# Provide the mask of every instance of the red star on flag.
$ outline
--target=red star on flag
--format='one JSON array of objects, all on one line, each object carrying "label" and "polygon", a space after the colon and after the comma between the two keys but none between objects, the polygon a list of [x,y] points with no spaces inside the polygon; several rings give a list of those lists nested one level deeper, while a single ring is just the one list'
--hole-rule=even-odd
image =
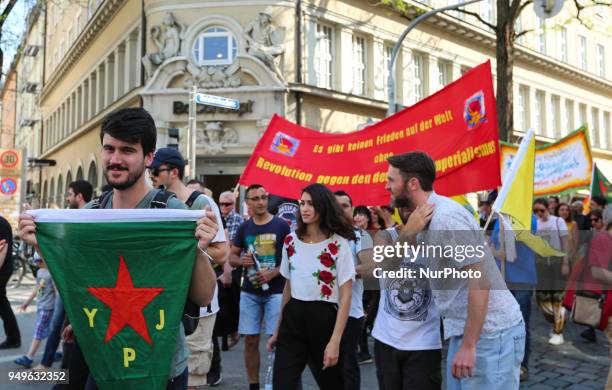
[{"label": "red star on flag", "polygon": [[116,285],[114,288],[88,288],[87,290],[111,309],[110,320],[104,342],[107,343],[119,332],[127,325],[131,326],[134,330],[144,338],[147,343],[152,344],[143,313],[144,307],[158,295],[164,288],[134,288],[132,279],[122,256],[120,256],[120,261]]}]

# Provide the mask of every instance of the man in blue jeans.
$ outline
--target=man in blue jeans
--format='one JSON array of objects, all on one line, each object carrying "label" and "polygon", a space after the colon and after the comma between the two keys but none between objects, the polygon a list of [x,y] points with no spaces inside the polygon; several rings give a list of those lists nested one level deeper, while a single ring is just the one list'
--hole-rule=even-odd
[{"label": "man in blue jeans", "polygon": [[[535,253],[527,246],[520,242],[516,241],[516,259],[511,262],[505,260],[505,253],[501,247],[499,237],[499,219],[495,224],[491,239],[493,244],[492,250],[496,258],[498,265],[501,269],[501,261],[505,262],[505,280],[510,291],[518,302],[525,324],[526,335],[524,356],[520,370],[520,380],[525,381],[528,377],[528,364],[530,352],[530,332],[529,328],[532,297],[534,289],[537,283],[537,277],[535,261]],[[537,219],[532,214],[531,231],[534,234],[537,230]]]},{"label": "man in blue jeans", "polygon": [[[235,267],[241,267],[245,270],[240,298],[239,334],[245,335],[245,350],[244,354],[250,390],[259,390],[259,369],[260,365],[259,344],[259,339],[262,328],[262,320],[265,325],[265,334],[270,336],[275,332],[281,306],[284,279],[280,274],[279,269],[282,257],[282,251],[284,239],[290,232],[290,226],[286,221],[273,215],[268,212],[268,193],[261,185],[253,184],[247,188],[245,195],[247,204],[253,217],[240,225],[232,244],[230,256],[230,264]],[[257,272],[254,267],[256,259],[259,263],[260,268]]]}]

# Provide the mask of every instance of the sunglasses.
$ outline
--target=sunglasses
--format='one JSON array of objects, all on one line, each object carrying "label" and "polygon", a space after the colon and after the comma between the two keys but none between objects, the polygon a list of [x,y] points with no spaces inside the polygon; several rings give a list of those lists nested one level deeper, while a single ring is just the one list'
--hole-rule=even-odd
[{"label": "sunglasses", "polygon": [[221,202],[219,203],[221,207],[222,206],[226,207],[234,205],[234,203],[232,203]]},{"label": "sunglasses", "polygon": [[260,196],[248,198],[247,199],[252,201],[255,202],[259,202],[260,200],[264,200],[264,201],[268,199],[268,195],[264,195]]},{"label": "sunglasses", "polygon": [[160,176],[158,175],[162,172],[166,172],[171,170],[168,168],[153,168],[155,169],[150,169],[151,174],[154,176]]},{"label": "sunglasses", "polygon": [[536,209],[533,209],[534,213],[539,213],[537,214],[544,213],[545,213],[546,209],[540,208],[542,209],[538,208],[534,208]]}]

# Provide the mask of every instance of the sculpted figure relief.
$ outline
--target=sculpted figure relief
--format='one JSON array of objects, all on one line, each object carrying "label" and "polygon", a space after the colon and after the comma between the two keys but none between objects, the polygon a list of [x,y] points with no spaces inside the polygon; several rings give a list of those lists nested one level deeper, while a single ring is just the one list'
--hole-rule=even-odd
[{"label": "sculpted figure relief", "polygon": [[282,45],[285,33],[285,29],[276,27],[272,25],[272,16],[266,13],[260,12],[258,18],[249,23],[245,29],[244,36],[246,43],[247,52],[260,60],[273,71],[278,76],[281,81],[285,81],[280,69],[276,63],[275,58],[284,53],[284,49]]},{"label": "sculpted figure relief", "polygon": [[162,25],[154,26],[150,30],[151,37],[158,49],[158,52],[145,55],[142,60],[147,76],[150,77],[157,67],[166,60],[179,55],[181,41],[184,37],[186,26],[180,22],[176,21],[172,13],[168,12],[164,17]]}]

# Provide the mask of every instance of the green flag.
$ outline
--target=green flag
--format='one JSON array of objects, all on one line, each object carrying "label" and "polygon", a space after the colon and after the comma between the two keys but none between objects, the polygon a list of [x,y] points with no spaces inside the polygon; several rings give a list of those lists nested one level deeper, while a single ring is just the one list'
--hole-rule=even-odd
[{"label": "green flag", "polygon": [[88,365],[100,389],[165,389],[170,373],[172,358],[175,352],[180,321],[196,256],[195,221],[204,214],[200,211],[157,209],[134,210],[30,210],[36,222],[38,244],[62,298],[65,308]]},{"label": "green flag", "polygon": [[591,186],[591,197],[596,196],[600,196],[605,198],[609,204],[612,203],[612,186],[609,181],[597,167],[594,163],[593,166],[593,174]]}]

